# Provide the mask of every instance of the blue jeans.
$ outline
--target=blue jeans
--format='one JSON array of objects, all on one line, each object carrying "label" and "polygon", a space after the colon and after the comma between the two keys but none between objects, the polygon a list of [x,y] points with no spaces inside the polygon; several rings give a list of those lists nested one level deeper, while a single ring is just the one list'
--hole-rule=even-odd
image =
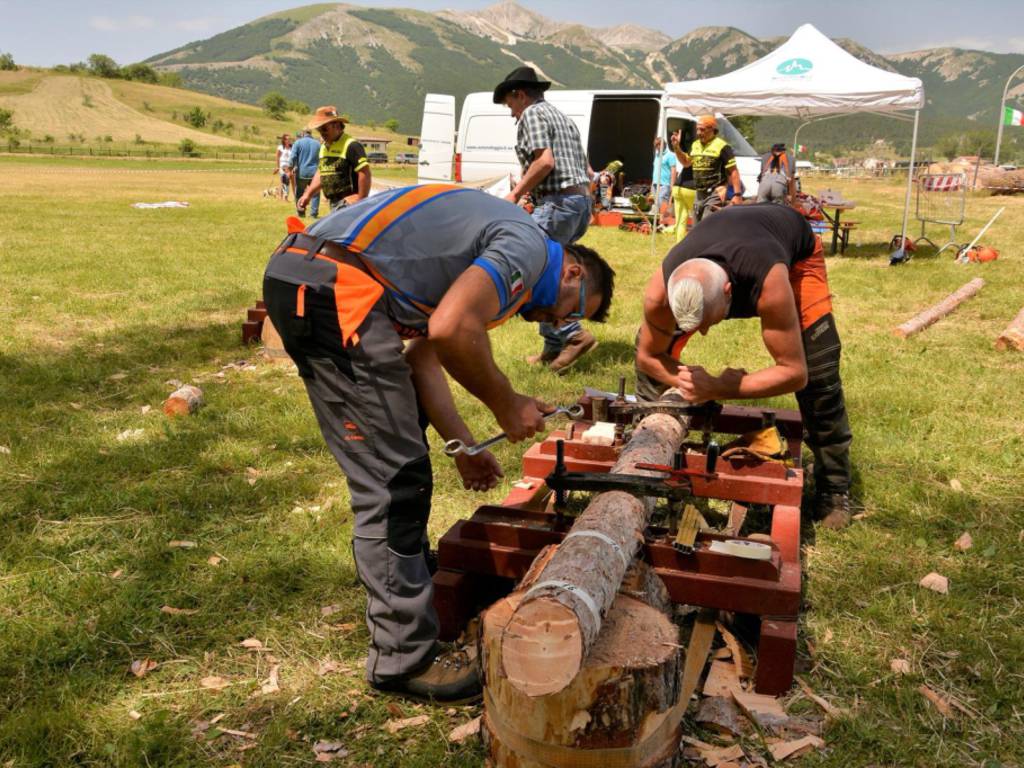
[{"label": "blue jeans", "polygon": [[[573,243],[582,237],[588,228],[592,213],[592,201],[589,195],[573,194],[552,194],[540,199],[534,209],[532,217],[551,239],[564,245]],[[540,323],[539,333],[544,338],[544,350],[548,353],[557,353],[563,349],[567,341],[582,331],[582,325],[577,321],[571,321],[558,326],[547,323]]]},{"label": "blue jeans", "polygon": [[[299,200],[313,179],[296,176],[296,192],[295,190],[296,201]],[[320,195],[319,192],[311,198],[309,209],[313,218],[317,218],[319,214]]]}]

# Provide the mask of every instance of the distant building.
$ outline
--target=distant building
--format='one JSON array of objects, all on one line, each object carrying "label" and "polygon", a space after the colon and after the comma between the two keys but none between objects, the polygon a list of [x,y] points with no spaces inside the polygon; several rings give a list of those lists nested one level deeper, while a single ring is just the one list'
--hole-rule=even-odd
[{"label": "distant building", "polygon": [[355,139],[362,144],[367,152],[387,152],[388,146],[393,140],[382,137],[378,137],[356,136]]}]

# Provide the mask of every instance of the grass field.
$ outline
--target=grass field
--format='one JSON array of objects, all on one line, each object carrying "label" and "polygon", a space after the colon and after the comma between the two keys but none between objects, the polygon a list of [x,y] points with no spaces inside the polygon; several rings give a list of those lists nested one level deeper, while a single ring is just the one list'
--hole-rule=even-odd
[{"label": "grass field", "polygon": [[[0,676],[0,766],[311,766],[317,740],[342,742],[350,754],[338,765],[466,768],[483,764],[478,745],[447,743],[448,730],[478,714],[474,708],[423,707],[369,695],[361,670],[367,639],[349,546],[351,523],[344,480],[321,441],[301,384],[288,368],[269,364],[239,343],[241,320],[260,292],[262,270],[290,208],[258,196],[264,180],[231,165],[151,166],[142,174],[96,160],[85,165],[0,158],[8,188],[0,214]],[[853,249],[828,263],[844,350],[843,376],[854,432],[855,492],[865,517],[842,533],[821,532],[806,544],[805,611],[801,620],[801,669],[816,692],[850,711],[825,731],[826,749],[801,761],[814,766],[1009,766],[1024,763],[1024,566],[1024,451],[1024,354],[994,351],[992,341],[1024,303],[1024,255],[1017,236],[1024,224],[1024,199],[971,197],[964,233],[971,237],[1001,204],[1008,209],[984,240],[1003,252],[997,263],[971,267],[922,255],[900,268],[888,268],[887,242],[897,228],[903,191],[891,182],[853,181],[837,185],[859,203]],[[617,299],[598,348],[564,379],[528,368],[521,358],[540,343],[532,326],[513,321],[491,334],[496,358],[521,391],[568,403],[587,385],[612,388],[621,374],[632,377],[632,346],[643,284],[669,245],[614,230],[591,230],[585,241],[605,253],[620,273]],[[687,347],[693,359],[711,368],[764,365],[766,357],[754,322],[727,323]],[[436,491],[430,531],[434,539],[481,503],[502,498],[505,487],[483,497],[463,490],[433,435]],[[979,274],[988,280],[983,292],[946,320],[907,342],[890,335],[893,327]],[[196,416],[168,422],[159,407],[176,380],[199,383],[208,403]],[[459,404],[478,437],[495,431],[494,419],[461,391]],[[966,709],[944,718],[917,690],[923,684],[958,699]],[[427,713],[428,724],[391,735],[381,729],[386,720]],[[920,589],[916,582],[933,569],[950,578],[948,596]],[[130,202],[188,199],[189,209],[134,210]],[[504,446],[496,453],[513,481],[523,446]],[[964,530],[972,533],[974,548],[958,553],[952,543]],[[129,665],[148,659],[159,665],[139,679]],[[893,674],[890,659],[908,659],[910,675]],[[276,666],[280,690],[260,691]],[[239,643],[257,637],[266,649],[255,653]]]}]

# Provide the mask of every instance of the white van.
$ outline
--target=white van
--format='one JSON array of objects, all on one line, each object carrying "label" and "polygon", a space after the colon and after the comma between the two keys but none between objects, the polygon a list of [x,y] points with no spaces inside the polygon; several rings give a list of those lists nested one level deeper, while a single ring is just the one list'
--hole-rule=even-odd
[{"label": "white van", "polygon": [[[480,92],[467,95],[463,103],[457,135],[455,131],[455,98],[449,95],[430,94],[426,96],[422,123],[418,181],[422,183],[445,181],[472,183],[493,180],[510,173],[518,177],[522,172],[515,154],[516,124],[507,107],[493,103],[492,92]],[[682,127],[683,147],[688,148],[696,137],[694,116],[672,110],[668,111],[665,125],[658,126],[662,93],[658,91],[573,91],[549,90],[544,97],[576,123],[592,169],[599,170],[620,156],[623,161],[627,184],[650,183],[654,160],[653,139],[657,134],[664,138]],[[756,195],[760,156],[726,118],[718,116],[719,132],[735,151],[746,196]]]}]

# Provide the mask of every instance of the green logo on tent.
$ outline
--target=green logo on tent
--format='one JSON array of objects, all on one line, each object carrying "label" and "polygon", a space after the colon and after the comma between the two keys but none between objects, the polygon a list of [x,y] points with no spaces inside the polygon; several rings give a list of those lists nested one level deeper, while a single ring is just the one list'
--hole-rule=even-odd
[{"label": "green logo on tent", "polygon": [[792,58],[782,62],[777,66],[776,71],[782,75],[803,75],[809,73],[813,67],[813,63],[809,60],[801,58]]}]

